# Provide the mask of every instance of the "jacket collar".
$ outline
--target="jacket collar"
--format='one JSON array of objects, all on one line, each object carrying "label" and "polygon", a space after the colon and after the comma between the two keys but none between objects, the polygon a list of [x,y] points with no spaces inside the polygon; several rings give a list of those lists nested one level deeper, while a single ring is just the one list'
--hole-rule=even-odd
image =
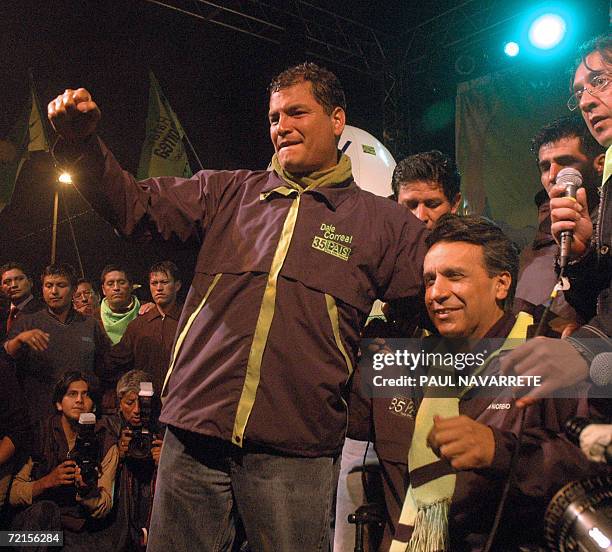
[{"label": "jacket collar", "polygon": [[[303,193],[315,195],[324,200],[333,211],[334,211],[347,199],[357,192],[359,188],[351,177],[350,179],[335,186],[317,188]],[[270,171],[267,182],[262,188],[261,192],[262,200],[267,200],[278,195],[285,196],[290,196],[293,191],[286,184],[274,171]]]},{"label": "jacket collar", "polygon": [[[165,314],[174,320],[178,321],[182,310],[182,305],[175,303],[171,309]],[[151,309],[142,316],[147,322],[151,322],[157,318],[159,318],[162,316],[158,308],[156,307]]]}]

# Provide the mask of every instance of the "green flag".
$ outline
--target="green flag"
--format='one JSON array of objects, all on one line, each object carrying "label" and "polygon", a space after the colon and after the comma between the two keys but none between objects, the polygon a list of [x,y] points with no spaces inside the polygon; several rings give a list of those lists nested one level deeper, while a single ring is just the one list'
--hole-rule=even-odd
[{"label": "green flag", "polygon": [[141,153],[137,177],[141,180],[149,177],[160,176],[174,176],[189,177],[193,174],[190,167],[183,141],[186,135],[184,131],[152,72],[150,72],[150,83],[149,104],[146,128],[146,136]]},{"label": "green flag", "polygon": [[24,110],[5,139],[0,139],[0,212],[4,209],[10,202],[22,165],[28,158],[28,153],[36,151],[50,151],[45,123],[41,115],[40,107],[32,80],[30,86],[30,94]]}]

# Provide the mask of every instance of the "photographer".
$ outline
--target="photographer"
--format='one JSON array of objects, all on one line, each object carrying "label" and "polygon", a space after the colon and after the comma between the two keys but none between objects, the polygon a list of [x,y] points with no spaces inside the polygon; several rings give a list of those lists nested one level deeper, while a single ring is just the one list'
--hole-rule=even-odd
[{"label": "photographer", "polygon": [[[78,549],[82,546],[95,545],[98,551],[114,550],[111,536],[101,521],[112,509],[112,488],[118,461],[117,447],[108,431],[101,425],[96,425],[94,447],[98,451],[97,458],[85,459],[79,440],[83,441],[79,420],[82,414],[95,412],[98,393],[88,374],[75,371],[65,373],[55,386],[53,397],[56,414],[40,422],[32,455],[17,473],[10,492],[10,505],[27,508],[17,513],[11,526],[16,530],[62,530],[64,534],[64,550]],[[90,465],[97,465],[97,481],[90,483],[83,468],[86,461]]]},{"label": "photographer", "polygon": [[141,370],[132,370],[122,376],[117,385],[117,394],[119,401],[119,411],[117,415],[106,417],[105,422],[118,442],[119,465],[117,474],[118,482],[116,486],[117,524],[121,535],[117,550],[140,548],[146,545],[158,463],[161,454],[162,442],[158,420],[159,404],[156,396],[139,397],[142,382],[151,382],[151,375]]}]

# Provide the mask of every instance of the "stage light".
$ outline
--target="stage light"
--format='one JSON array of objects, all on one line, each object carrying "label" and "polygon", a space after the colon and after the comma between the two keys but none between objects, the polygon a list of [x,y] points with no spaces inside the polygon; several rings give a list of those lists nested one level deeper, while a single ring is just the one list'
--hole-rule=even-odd
[{"label": "stage light", "polygon": [[507,56],[512,57],[514,57],[518,55],[520,50],[518,43],[514,42],[507,42],[504,47],[504,52]]},{"label": "stage light", "polygon": [[567,29],[567,25],[565,19],[558,14],[552,13],[546,13],[536,18],[530,25],[528,33],[529,40],[534,47],[543,50],[549,50],[559,45],[565,36]]},{"label": "stage light", "polygon": [[70,184],[72,183],[72,179],[70,174],[66,172],[63,172],[59,175],[58,180],[59,182],[65,184]]}]

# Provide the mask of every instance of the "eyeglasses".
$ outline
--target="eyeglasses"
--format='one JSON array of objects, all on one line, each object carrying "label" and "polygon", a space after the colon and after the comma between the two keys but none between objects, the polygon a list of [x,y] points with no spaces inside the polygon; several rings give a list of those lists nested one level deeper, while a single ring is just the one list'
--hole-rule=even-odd
[{"label": "eyeglasses", "polygon": [[574,111],[578,107],[582,97],[586,91],[593,96],[598,96],[610,83],[612,79],[608,74],[598,74],[593,77],[589,86],[583,88],[576,91],[567,101],[567,106],[570,111]]},{"label": "eyeglasses", "polygon": [[84,291],[78,293],[73,296],[73,300],[82,300],[90,298],[94,295],[94,291]]}]

